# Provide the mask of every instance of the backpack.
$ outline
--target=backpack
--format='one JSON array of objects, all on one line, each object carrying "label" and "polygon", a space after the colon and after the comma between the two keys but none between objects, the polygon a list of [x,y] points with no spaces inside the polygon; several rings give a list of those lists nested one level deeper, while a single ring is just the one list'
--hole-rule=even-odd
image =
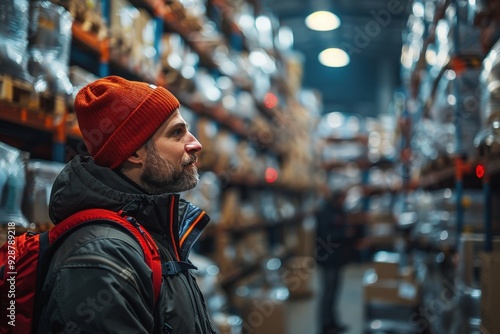
[{"label": "backpack", "polygon": [[163,276],[171,276],[188,269],[197,269],[190,263],[178,261],[161,262],[158,248],[151,236],[133,217],[124,215],[122,211],[118,212],[102,209],[87,209],[74,214],[58,224],[48,231],[41,233],[29,231],[18,236],[15,236],[14,224],[8,226],[7,241],[0,249],[0,309],[6,313],[0,319],[0,334],[15,333],[25,334],[35,332],[38,320],[37,313],[40,309],[39,291],[41,291],[50,262],[51,256],[61,241],[77,227],[105,220],[126,229],[137,241],[143,250],[145,263],[152,269],[152,280],[154,291],[155,305],[159,297]]}]

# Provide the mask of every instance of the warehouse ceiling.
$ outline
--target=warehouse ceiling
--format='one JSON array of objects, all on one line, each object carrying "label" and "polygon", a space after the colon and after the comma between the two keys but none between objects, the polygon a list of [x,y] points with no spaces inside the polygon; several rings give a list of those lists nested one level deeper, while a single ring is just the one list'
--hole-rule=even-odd
[{"label": "warehouse ceiling", "polygon": [[[263,8],[271,11],[279,20],[281,25],[288,26],[292,29],[294,36],[294,49],[304,54],[304,74],[302,83],[305,88],[314,88],[322,93],[324,112],[338,111],[363,116],[376,116],[382,112],[387,112],[394,90],[401,87],[399,71],[403,29],[405,28],[410,0],[263,0]],[[323,32],[310,30],[305,26],[304,18],[316,9],[326,9],[335,13],[341,20],[341,25],[337,30]],[[331,68],[321,65],[318,60],[319,51],[332,47],[343,48],[351,57],[350,65],[340,68]]]}]

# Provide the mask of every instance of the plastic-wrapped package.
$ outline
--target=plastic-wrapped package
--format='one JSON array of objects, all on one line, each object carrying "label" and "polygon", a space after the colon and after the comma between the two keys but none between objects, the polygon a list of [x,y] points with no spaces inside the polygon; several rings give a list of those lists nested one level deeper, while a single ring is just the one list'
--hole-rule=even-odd
[{"label": "plastic-wrapped package", "polygon": [[454,70],[446,70],[440,79],[436,90],[434,94],[434,100],[430,110],[431,116],[438,130],[434,132],[434,139],[439,155],[464,154],[471,156],[475,156],[475,149],[473,145],[474,137],[478,132],[480,127],[480,123],[479,104],[477,94],[477,90],[479,75],[479,71],[475,69],[467,69],[457,74]]},{"label": "plastic-wrapped package", "polygon": [[[481,31],[479,27],[472,24],[469,20],[470,10],[469,5],[469,1],[458,1],[454,4],[448,6],[445,16],[448,21],[452,23],[450,26],[450,30],[448,38],[453,41],[456,37],[458,44],[454,43],[452,52],[455,54],[471,54],[482,55],[483,53],[481,43]],[[457,21],[458,25],[457,29],[455,29]]]},{"label": "plastic-wrapped package", "polygon": [[29,227],[29,223],[22,212],[21,208],[26,180],[26,176],[25,169],[29,154],[0,142],[0,225],[4,225],[13,222],[17,226],[24,228]]},{"label": "plastic-wrapped package", "polygon": [[51,222],[48,213],[48,207],[52,186],[55,179],[60,172],[64,168],[65,164],[51,161],[35,160],[31,160],[27,163],[26,170],[27,177],[26,180],[25,194],[22,206],[23,212],[31,224],[35,224],[38,230],[42,231],[49,228]]},{"label": "plastic-wrapped package", "polygon": [[222,98],[222,93],[217,84],[214,77],[208,73],[205,69],[200,69],[195,75],[194,79],[196,88],[196,91],[194,95],[194,100],[195,98],[197,102],[201,102],[209,106],[213,106],[220,103]]},{"label": "plastic-wrapped package", "polygon": [[482,130],[478,134],[475,139],[475,145],[485,144],[489,146],[495,143],[500,143],[500,59],[499,55],[500,49],[500,42],[497,42],[485,58],[480,78],[479,90],[480,92],[480,110],[482,126]]},{"label": "plastic-wrapped package", "polygon": [[73,102],[79,90],[88,84],[98,79],[96,75],[77,66],[71,66],[69,69],[69,77],[70,81],[73,86],[72,98]]},{"label": "plastic-wrapped package", "polygon": [[190,93],[194,91],[194,84],[192,80],[196,72],[200,60],[199,55],[192,51],[179,34],[175,33],[163,33],[160,45],[160,60],[163,73],[163,78],[165,84],[177,87],[180,91],[184,91]]},{"label": "plastic-wrapped package", "polygon": [[242,333],[242,320],[239,316],[232,314],[217,312],[212,316],[212,320],[217,328],[221,334],[237,334]]},{"label": "plastic-wrapped package", "polygon": [[26,81],[32,81],[28,73],[27,66],[28,27],[29,21],[29,2],[26,0],[2,0],[0,3],[0,73],[7,74]]},{"label": "plastic-wrapped package", "polygon": [[30,73],[34,78],[34,87],[36,92],[43,93],[55,93],[72,94],[73,87],[68,77],[69,67],[68,68],[72,33],[72,24],[73,20],[69,12],[62,7],[47,1],[34,1],[30,6],[29,43],[29,59],[28,68]]}]

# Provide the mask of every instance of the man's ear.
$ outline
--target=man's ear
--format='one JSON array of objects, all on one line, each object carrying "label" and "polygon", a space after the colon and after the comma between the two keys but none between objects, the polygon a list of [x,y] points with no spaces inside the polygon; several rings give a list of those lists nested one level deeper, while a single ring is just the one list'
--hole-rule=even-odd
[{"label": "man's ear", "polygon": [[143,156],[140,151],[136,151],[132,153],[132,155],[127,158],[127,161],[134,164],[142,164],[143,162]]}]

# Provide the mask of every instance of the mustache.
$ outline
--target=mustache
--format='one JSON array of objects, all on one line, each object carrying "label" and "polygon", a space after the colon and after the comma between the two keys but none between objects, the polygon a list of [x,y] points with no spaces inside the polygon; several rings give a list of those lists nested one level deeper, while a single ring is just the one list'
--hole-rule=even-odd
[{"label": "mustache", "polygon": [[184,161],[183,162],[183,166],[186,166],[193,163],[196,163],[197,161],[198,160],[196,155],[192,155]]}]

